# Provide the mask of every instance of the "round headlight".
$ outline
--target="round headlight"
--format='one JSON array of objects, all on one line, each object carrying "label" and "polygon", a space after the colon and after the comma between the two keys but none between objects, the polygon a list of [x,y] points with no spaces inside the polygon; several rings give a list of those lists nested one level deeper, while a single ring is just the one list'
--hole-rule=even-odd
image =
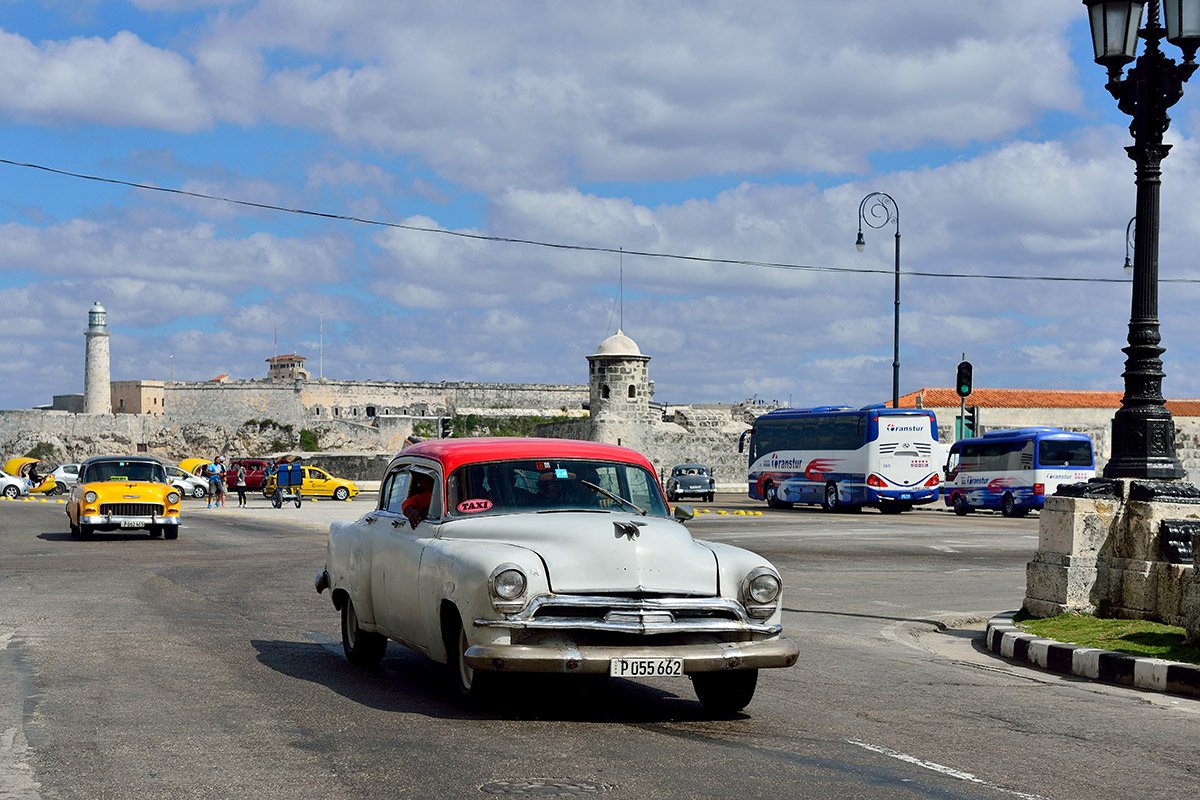
[{"label": "round headlight", "polygon": [[171,504],[175,504],[179,502],[181,498],[177,492],[173,491],[166,496],[167,503]]},{"label": "round headlight", "polygon": [[525,575],[517,569],[506,569],[497,574],[493,582],[493,591],[498,598],[505,600],[515,600],[524,595],[527,587],[527,580]]},{"label": "round headlight", "polygon": [[771,603],[779,596],[781,589],[781,584],[778,577],[769,573],[763,573],[752,579],[748,586],[749,597],[755,602],[761,604]]},{"label": "round headlight", "polygon": [[87,491],[84,496],[84,501],[87,503],[94,503],[97,499],[98,495],[93,491]]}]

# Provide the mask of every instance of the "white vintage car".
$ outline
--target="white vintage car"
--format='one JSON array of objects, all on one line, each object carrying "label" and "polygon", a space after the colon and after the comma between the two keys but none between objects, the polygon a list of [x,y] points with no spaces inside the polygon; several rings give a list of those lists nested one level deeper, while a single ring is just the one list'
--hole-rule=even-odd
[{"label": "white vintage car", "polygon": [[341,611],[343,647],[349,661],[363,666],[380,662],[389,638],[447,665],[453,685],[466,699],[485,697],[503,673],[588,673],[627,678],[690,678],[699,699],[709,711],[725,714],[739,711],[753,699],[759,669],[793,666],[800,650],[782,634],[782,598],[779,572],[761,556],[733,546],[695,540],[681,522],[693,516],[686,506],[677,507],[673,518],[650,462],[635,451],[610,445],[554,439],[476,438],[420,442],[394,457],[381,484],[378,508],[357,520],[332,523],[326,565],[314,578],[318,593],[329,588],[334,606]]}]

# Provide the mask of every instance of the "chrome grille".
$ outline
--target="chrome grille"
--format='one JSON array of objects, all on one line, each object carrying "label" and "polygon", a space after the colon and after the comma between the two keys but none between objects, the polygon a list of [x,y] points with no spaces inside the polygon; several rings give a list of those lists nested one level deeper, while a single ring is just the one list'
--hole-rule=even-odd
[{"label": "chrome grille", "polygon": [[124,502],[126,503],[109,503],[100,505],[100,511],[101,515],[139,517],[162,516],[164,509],[161,504]]}]

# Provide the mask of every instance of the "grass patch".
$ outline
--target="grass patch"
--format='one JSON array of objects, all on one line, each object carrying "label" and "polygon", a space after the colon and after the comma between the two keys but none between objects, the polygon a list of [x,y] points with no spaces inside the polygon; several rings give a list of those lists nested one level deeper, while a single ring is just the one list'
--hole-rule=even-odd
[{"label": "grass patch", "polygon": [[1200,648],[1186,643],[1185,629],[1149,621],[1101,618],[1076,614],[1063,614],[1052,618],[1038,619],[1018,615],[1014,621],[1018,628],[1041,637],[1075,645],[1120,652],[1142,657],[1149,657],[1187,663],[1200,664]]}]

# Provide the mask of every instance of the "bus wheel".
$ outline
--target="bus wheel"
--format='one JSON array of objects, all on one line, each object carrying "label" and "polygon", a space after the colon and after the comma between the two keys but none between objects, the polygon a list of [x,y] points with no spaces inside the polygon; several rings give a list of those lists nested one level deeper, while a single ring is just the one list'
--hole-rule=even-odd
[{"label": "bus wheel", "polygon": [[1001,512],[1004,517],[1012,517],[1023,516],[1020,510],[1016,507],[1014,498],[1011,493],[1005,493],[1002,501]]},{"label": "bus wheel", "polygon": [[822,500],[822,508],[828,512],[833,512],[837,511],[840,505],[839,494],[837,484],[832,481],[826,484]]},{"label": "bus wheel", "polygon": [[777,488],[773,483],[768,483],[765,488],[765,495],[768,507],[778,509],[791,508],[793,504],[778,500]]},{"label": "bus wheel", "polygon": [[962,494],[955,494],[953,498],[953,508],[956,515],[960,516],[964,516],[969,513],[971,509],[966,502]]}]

